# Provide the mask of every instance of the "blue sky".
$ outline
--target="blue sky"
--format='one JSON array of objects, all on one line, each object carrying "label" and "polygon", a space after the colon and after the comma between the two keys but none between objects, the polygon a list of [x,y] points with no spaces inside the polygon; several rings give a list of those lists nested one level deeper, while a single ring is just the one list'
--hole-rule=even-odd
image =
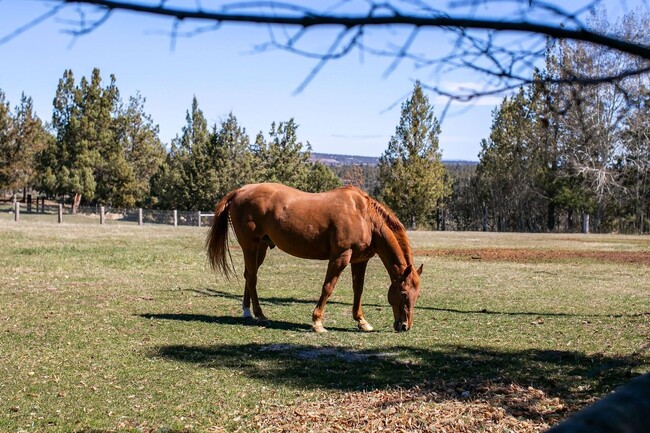
[{"label": "blue sky", "polygon": [[[402,63],[386,77],[386,72],[393,60],[354,53],[328,63],[301,92],[295,92],[316,65],[315,60],[276,50],[258,51],[254,47],[269,41],[268,27],[249,25],[226,25],[217,30],[175,40],[175,49],[171,48],[170,32],[172,25],[170,19],[116,12],[107,22],[87,35],[75,39],[63,31],[70,26],[59,17],[47,20],[0,45],[0,86],[13,107],[17,104],[23,91],[33,98],[37,114],[46,121],[50,120],[56,86],[65,69],[72,69],[77,79],[88,76],[96,66],[106,81],[114,73],[123,99],[140,92],[146,99],[145,109],[159,126],[161,139],[167,143],[178,134],[185,123],[185,115],[195,94],[210,124],[219,122],[232,111],[253,140],[258,131],[268,132],[272,123],[294,118],[299,125],[298,134],[300,140],[311,144],[314,152],[379,156],[385,150],[399,120],[401,102],[411,93],[415,80],[452,87],[477,85],[481,78],[457,73],[447,75],[416,68],[407,62]],[[444,160],[477,160],[481,139],[488,137],[492,111],[501,98],[491,97],[463,105],[455,102],[444,119],[439,141]],[[40,1],[0,0],[0,39],[46,11],[48,3]],[[440,32],[433,32],[418,49],[435,51],[449,43]],[[326,46],[334,39],[331,30],[311,32],[309,43],[316,47]],[[441,115],[445,101],[430,93],[437,117]],[[617,13],[623,3],[615,2],[609,13]],[[196,2],[184,2],[188,8]]]}]

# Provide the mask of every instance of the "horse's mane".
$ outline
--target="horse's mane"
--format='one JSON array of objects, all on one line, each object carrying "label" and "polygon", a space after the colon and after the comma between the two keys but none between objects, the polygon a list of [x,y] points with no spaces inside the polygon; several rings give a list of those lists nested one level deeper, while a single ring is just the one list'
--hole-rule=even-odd
[{"label": "horse's mane", "polygon": [[369,196],[367,196],[368,203],[370,211],[375,213],[378,217],[382,219],[385,224],[394,232],[402,232],[406,230],[403,225],[396,215],[390,209],[380,202],[374,199]]},{"label": "horse's mane", "polygon": [[368,206],[368,215],[369,219],[384,225],[390,229],[396,237],[398,242],[409,260],[411,256],[411,252],[405,227],[391,209],[382,203],[370,197],[367,193],[356,187],[352,186],[345,186],[342,188],[355,190],[366,199]]}]

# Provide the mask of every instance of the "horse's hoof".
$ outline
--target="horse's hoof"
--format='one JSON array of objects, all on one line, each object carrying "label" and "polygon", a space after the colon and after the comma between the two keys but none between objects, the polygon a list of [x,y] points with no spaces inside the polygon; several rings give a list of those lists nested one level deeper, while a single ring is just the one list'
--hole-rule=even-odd
[{"label": "horse's hoof", "polygon": [[269,325],[270,323],[270,321],[265,317],[259,317],[256,319],[256,323],[261,326],[265,327]]},{"label": "horse's hoof", "polygon": [[253,319],[253,315],[251,313],[250,309],[246,308],[243,309],[242,318],[245,319]]},{"label": "horse's hoof", "polygon": [[312,325],[312,330],[317,333],[323,333],[328,332],[321,323],[315,323],[313,324]]},{"label": "horse's hoof", "polygon": [[374,330],[374,329],[367,321],[363,320],[358,322],[358,328],[362,331],[366,332],[370,332]]}]

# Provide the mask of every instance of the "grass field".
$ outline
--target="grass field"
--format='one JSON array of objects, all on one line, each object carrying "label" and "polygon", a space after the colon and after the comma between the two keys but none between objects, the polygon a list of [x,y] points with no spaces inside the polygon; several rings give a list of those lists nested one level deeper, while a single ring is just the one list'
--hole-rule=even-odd
[{"label": "grass field", "polygon": [[[363,301],[365,315],[377,332],[359,333],[351,316],[352,291],[349,270],[344,275],[325,310],[326,335],[310,332],[311,313],[320,292],[326,263],[298,260],[273,249],[260,272],[259,291],[263,308],[271,321],[265,328],[239,318],[243,279],[227,281],[209,272],[203,248],[206,228],[118,225],[99,226],[94,220],[70,217],[64,225],[23,214],[16,224],[8,213],[1,213],[0,226],[0,432],[94,432],[349,431],[542,431],[650,368],[650,238],[638,236],[410,232],[417,264],[424,262],[422,294],[417,304],[413,330],[402,334],[392,332],[392,311],[386,300],[388,277],[378,258],[370,262]],[[241,255],[233,248],[236,268],[242,272]]]}]

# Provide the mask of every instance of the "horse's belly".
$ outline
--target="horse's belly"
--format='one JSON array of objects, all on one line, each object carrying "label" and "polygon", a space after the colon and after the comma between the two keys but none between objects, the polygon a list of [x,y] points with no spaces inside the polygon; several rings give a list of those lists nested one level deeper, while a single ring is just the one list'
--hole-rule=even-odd
[{"label": "horse's belly", "polygon": [[293,239],[278,238],[277,240],[271,237],[272,240],[279,249],[293,256],[306,259],[326,260],[330,258],[330,247],[328,242],[315,242],[309,239],[291,238]]}]

